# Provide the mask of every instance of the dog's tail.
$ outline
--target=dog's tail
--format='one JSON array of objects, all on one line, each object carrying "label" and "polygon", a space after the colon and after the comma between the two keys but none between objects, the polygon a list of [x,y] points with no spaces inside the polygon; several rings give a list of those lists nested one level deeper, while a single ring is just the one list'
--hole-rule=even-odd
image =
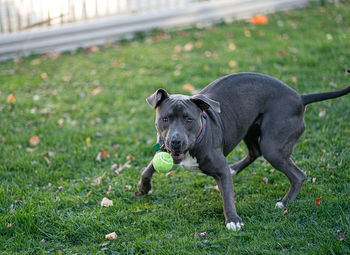
[{"label": "dog's tail", "polygon": [[[325,100],[335,98],[348,94],[350,91],[350,86],[349,86],[346,88],[341,90],[330,92],[321,93],[309,94],[301,95],[302,100],[304,105],[310,104],[311,103]],[[350,69],[349,69],[346,71],[350,73]]]}]

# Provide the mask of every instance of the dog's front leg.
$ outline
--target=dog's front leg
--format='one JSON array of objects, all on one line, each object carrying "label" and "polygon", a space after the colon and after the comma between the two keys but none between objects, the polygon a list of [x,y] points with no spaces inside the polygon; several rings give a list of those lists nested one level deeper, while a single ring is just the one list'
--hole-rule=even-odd
[{"label": "dog's front leg", "polygon": [[234,197],[234,193],[232,181],[232,177],[229,170],[229,168],[227,165],[227,169],[224,171],[225,172],[214,177],[218,185],[221,195],[223,199],[223,205],[225,220],[225,224],[227,228],[227,229],[237,231],[241,230],[244,225],[242,219],[238,216],[235,205]]},{"label": "dog's front leg", "polygon": [[151,180],[155,170],[153,166],[153,161],[151,161],[147,167],[146,167],[141,176],[138,186],[140,194],[141,195],[150,194],[152,193],[152,189]]}]

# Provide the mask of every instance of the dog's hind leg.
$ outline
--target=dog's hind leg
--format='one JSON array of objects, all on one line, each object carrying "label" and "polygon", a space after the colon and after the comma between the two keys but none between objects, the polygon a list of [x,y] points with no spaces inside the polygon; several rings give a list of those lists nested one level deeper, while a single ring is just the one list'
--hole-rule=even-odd
[{"label": "dog's hind leg", "polygon": [[256,158],[257,158],[262,155],[261,154],[259,142],[260,130],[260,126],[256,124],[255,124],[250,127],[250,128],[247,134],[244,138],[244,141],[248,149],[248,155],[244,158],[237,162],[231,165],[230,166],[230,170],[232,175],[236,175],[253,162],[254,162]]},{"label": "dog's hind leg", "polygon": [[290,182],[290,189],[281,201],[276,204],[276,206],[281,208],[285,206],[287,202],[293,202],[300,190],[302,185],[306,178],[305,173],[298,168],[290,158],[294,145],[305,129],[305,125],[302,116],[295,116],[288,119],[269,120],[268,123],[263,123],[261,131],[260,147],[262,154],[265,158],[273,167],[282,172],[287,176]]}]

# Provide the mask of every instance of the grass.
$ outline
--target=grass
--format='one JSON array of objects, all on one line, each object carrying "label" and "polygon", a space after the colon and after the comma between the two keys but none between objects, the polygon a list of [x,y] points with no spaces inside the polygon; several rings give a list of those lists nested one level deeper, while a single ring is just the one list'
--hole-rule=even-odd
[{"label": "grass", "polygon": [[[64,54],[58,58],[35,56],[19,61],[0,62],[0,254],[277,254],[350,254],[350,160],[350,96],[309,105],[305,116],[307,129],[294,150],[293,157],[299,167],[307,173],[308,178],[295,202],[288,206],[288,215],[274,208],[274,204],[283,196],[288,188],[288,179],[260,158],[234,179],[238,213],[245,222],[245,231],[236,233],[225,230],[221,196],[217,191],[207,188],[216,184],[212,178],[176,169],[176,173],[172,178],[157,173],[153,180],[153,195],[134,200],[134,193],[142,170],[153,156],[152,146],[155,142],[154,111],[146,105],[145,98],[161,86],[171,93],[184,93],[183,84],[191,84],[199,90],[218,77],[232,72],[251,71],[268,74],[282,80],[300,93],[322,92],[343,88],[349,84],[349,78],[345,73],[350,57],[350,3],[332,5],[314,6],[307,9],[269,15],[269,25],[254,26],[242,21],[231,24],[222,24],[209,28],[167,32],[155,32],[147,36],[139,35],[139,39],[106,46],[95,52],[82,51]],[[244,156],[247,150],[241,143],[227,158],[232,163]],[[111,168],[113,164],[122,165],[128,161],[131,166],[116,176]],[[104,196],[114,201],[114,207],[104,208],[99,205]],[[95,158],[101,149],[107,150],[111,156],[99,162]],[[115,230],[119,239],[107,242],[104,236]],[[31,146],[28,139],[37,135],[41,142],[36,146]],[[6,100],[12,92],[17,101],[9,105]],[[102,175],[100,186],[93,186],[92,182]],[[315,199],[322,197],[320,205],[315,207]],[[205,232],[205,238],[194,235]],[[264,184],[263,177],[268,178],[268,184]],[[112,193],[107,193],[110,184]],[[327,113],[319,118],[320,112]]]}]

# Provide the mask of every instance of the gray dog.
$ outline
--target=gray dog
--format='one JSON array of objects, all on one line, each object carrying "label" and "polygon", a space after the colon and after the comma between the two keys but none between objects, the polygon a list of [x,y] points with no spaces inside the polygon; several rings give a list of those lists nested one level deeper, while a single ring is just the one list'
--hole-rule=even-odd
[{"label": "gray dog", "polygon": [[[163,145],[164,150],[168,151],[174,159],[174,163],[180,165],[189,170],[199,169],[204,173],[215,178],[223,200],[223,205],[226,227],[231,230],[240,231],[243,226],[242,220],[236,212],[232,179],[232,175],[237,174],[250,164],[258,157],[262,155],[272,166],[286,175],[290,182],[290,189],[281,201],[275,205],[279,207],[284,207],[288,201],[293,203],[306,177],[305,173],[296,166],[290,157],[295,143],[305,130],[304,116],[305,106],[310,103],[343,96],[350,92],[350,86],[342,90],[324,93],[301,95],[277,79],[265,75],[253,73],[240,73],[219,78],[206,87],[195,96],[175,95],[170,95],[163,89],[159,89],[147,99],[148,104],[156,110],[156,128],[158,132],[157,139],[159,144]],[[243,138],[248,150],[248,156],[230,166],[227,164],[226,157]],[[143,171],[139,185],[139,194],[151,194],[151,178],[155,171],[151,161],[147,168]]]}]

